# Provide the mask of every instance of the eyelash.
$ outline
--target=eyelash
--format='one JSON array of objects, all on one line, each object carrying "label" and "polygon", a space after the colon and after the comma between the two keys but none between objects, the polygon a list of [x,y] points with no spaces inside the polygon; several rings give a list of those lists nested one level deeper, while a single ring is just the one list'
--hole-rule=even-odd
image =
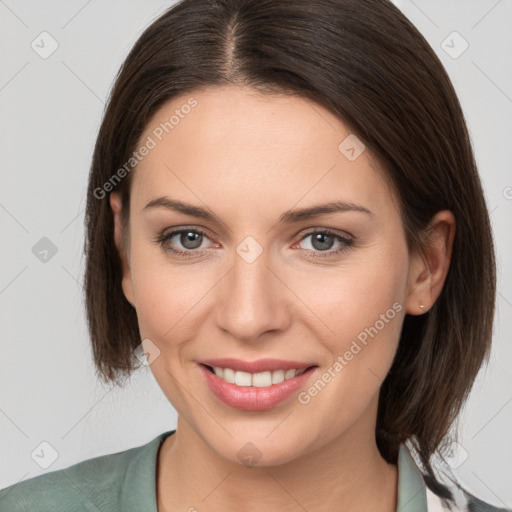
[{"label": "eyelash", "polygon": [[[326,251],[310,250],[306,250],[314,257],[323,258],[327,258],[335,255],[339,255],[349,250],[353,245],[354,239],[342,236],[337,232],[327,228],[308,231],[297,243],[301,242],[309,236],[316,234],[330,235],[343,244],[340,248]],[[188,258],[198,257],[205,251],[196,249],[184,250],[178,250],[166,245],[173,237],[179,234],[191,232],[202,235],[209,238],[205,231],[197,228],[190,228],[184,227],[170,232],[165,235],[165,231],[154,240],[166,251],[170,251],[181,257]]]}]

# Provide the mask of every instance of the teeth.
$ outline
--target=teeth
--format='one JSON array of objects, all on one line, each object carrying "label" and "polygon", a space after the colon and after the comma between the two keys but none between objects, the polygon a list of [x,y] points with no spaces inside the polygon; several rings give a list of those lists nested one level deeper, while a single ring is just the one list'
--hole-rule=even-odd
[{"label": "teeth", "polygon": [[268,371],[252,374],[248,372],[238,371],[228,368],[213,367],[215,375],[229,383],[235,384],[242,387],[252,386],[257,387],[268,387],[272,385],[278,384],[284,381],[292,378],[303,373],[307,369],[295,370],[296,369]]},{"label": "teeth", "polygon": [[235,374],[234,370],[227,368],[223,370],[222,368],[216,368],[218,367],[214,368],[215,372],[217,372],[217,370],[223,371],[223,376],[219,376],[224,380],[229,383],[235,383]]},{"label": "teeth", "polygon": [[284,381],[285,379],[285,371],[283,370],[277,370],[272,372],[272,376],[271,378],[272,384],[278,384]]},{"label": "teeth", "polygon": [[252,375],[249,373],[240,371],[236,371],[238,372],[235,372],[235,384],[239,386],[251,386],[252,382]]},{"label": "teeth", "polygon": [[284,373],[284,379],[288,379],[294,377],[295,375],[296,370],[292,369],[288,370]]},{"label": "teeth", "polygon": [[268,371],[267,372],[263,372],[254,374],[252,376],[252,385],[255,387],[267,387],[271,385],[272,383],[272,372]]}]

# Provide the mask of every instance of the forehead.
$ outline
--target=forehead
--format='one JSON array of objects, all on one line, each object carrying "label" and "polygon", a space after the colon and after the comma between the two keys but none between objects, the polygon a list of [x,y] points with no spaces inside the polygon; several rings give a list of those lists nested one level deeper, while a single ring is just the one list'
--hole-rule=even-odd
[{"label": "forehead", "polygon": [[262,94],[254,90],[230,85],[199,90],[174,98],[159,109],[149,122],[140,141],[142,145],[149,141],[152,148],[137,166],[133,182],[134,194],[148,200],[157,195],[169,194],[184,199],[200,198],[207,203],[231,201],[239,202],[240,207],[269,208],[274,204],[290,208],[299,201],[305,206],[313,202],[345,199],[384,207],[393,201],[389,187],[368,150],[364,150],[356,159],[349,159],[344,151],[347,144],[353,146],[354,136],[340,119],[322,106],[303,97],[277,94]]}]

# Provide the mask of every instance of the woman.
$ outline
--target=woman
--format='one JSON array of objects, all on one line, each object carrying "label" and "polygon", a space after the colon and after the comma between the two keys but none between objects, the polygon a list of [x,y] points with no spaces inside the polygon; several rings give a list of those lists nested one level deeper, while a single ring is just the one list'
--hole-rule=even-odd
[{"label": "woman", "polygon": [[100,378],[119,384],[143,360],[178,413],[178,426],[143,446],[89,460],[12,486],[0,492],[0,510],[158,510],[378,510],[383,511],[494,510],[450,480],[446,466],[434,467],[431,462],[443,444],[490,349],[495,296],[495,259],[489,219],[464,118],[452,85],[436,55],[416,29],[393,4],[379,0],[183,0],[164,13],[140,37],[119,72],[99,132],[90,173],[86,219],[86,302],[94,357]]}]

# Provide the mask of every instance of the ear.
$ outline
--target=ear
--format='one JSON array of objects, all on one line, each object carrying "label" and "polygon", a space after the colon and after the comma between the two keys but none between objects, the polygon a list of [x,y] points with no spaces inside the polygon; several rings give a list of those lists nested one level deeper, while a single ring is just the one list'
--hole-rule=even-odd
[{"label": "ear", "polygon": [[441,293],[449,269],[456,226],[453,214],[448,209],[439,212],[433,217],[426,230],[424,254],[414,253],[411,257],[411,263],[409,267],[408,289],[405,307],[407,313],[413,315],[421,315],[430,309]]},{"label": "ear", "polygon": [[120,258],[122,271],[122,287],[124,295],[130,304],[135,307],[132,279],[131,278],[131,274],[129,252],[129,243],[123,243],[129,239],[128,233],[124,233],[124,228],[122,220],[122,198],[119,192],[112,192],[109,197],[110,205],[113,213],[114,223],[114,241]]}]

